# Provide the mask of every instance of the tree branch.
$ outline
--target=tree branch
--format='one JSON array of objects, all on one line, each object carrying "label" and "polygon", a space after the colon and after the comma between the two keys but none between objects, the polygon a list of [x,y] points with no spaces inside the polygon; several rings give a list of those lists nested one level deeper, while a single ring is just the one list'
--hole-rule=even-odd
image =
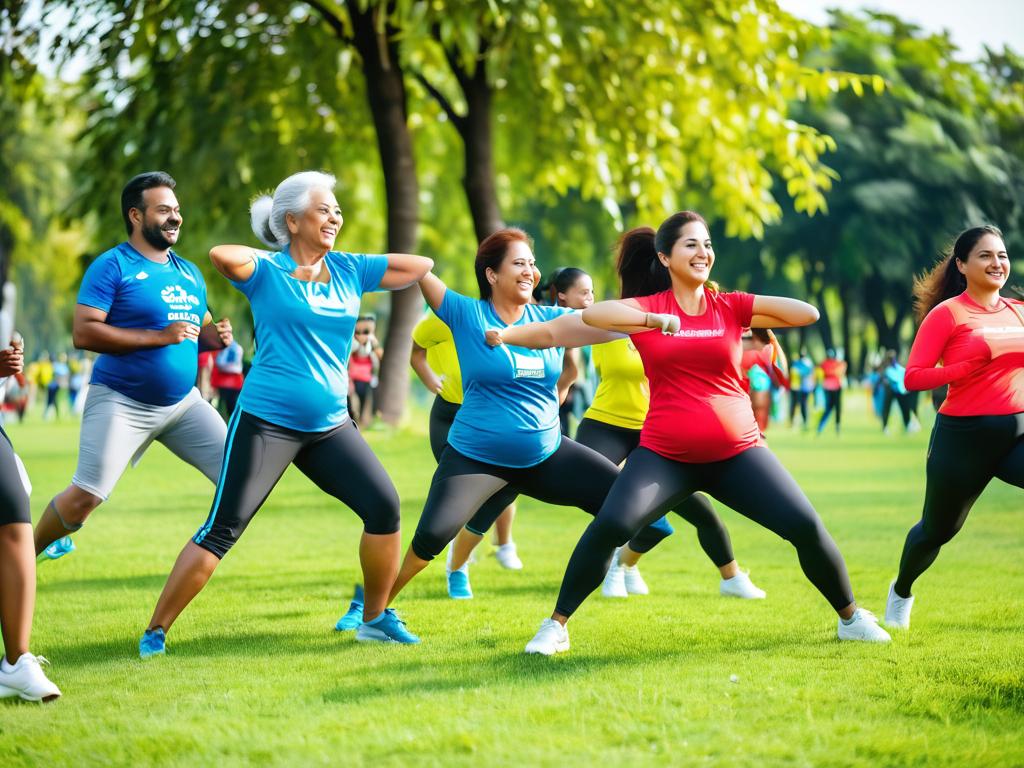
[{"label": "tree branch", "polygon": [[331,11],[324,3],[319,0],[306,0],[306,4],[313,8],[319,14],[322,19],[332,30],[338,39],[349,44],[354,43],[354,39],[345,33],[345,26],[341,18]]},{"label": "tree branch", "polygon": [[440,91],[417,69],[411,69],[412,74],[416,79],[428,92],[441,108],[460,133],[464,132],[466,121],[466,117],[458,114],[447,97]]}]

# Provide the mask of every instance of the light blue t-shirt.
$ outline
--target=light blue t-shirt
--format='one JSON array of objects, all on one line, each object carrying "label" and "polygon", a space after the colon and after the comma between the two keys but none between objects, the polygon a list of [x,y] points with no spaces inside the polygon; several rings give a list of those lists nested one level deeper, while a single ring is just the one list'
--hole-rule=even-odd
[{"label": "light blue t-shirt", "polygon": [[249,299],[254,320],[256,354],[240,395],[238,406],[252,415],[283,427],[306,432],[322,432],[343,423],[347,417],[348,374],[347,365],[362,294],[377,289],[388,267],[387,256],[328,252],[323,261],[331,276],[328,283],[302,281],[290,276],[297,266],[286,250],[257,258],[252,276],[244,282],[231,282]]},{"label": "light blue t-shirt", "polygon": [[[177,321],[185,321],[200,327],[207,311],[207,292],[204,279],[196,266],[171,252],[168,262],[159,264],[147,259],[126,242],[101,254],[85,271],[76,302],[107,312],[106,323],[121,328],[160,330]],[[152,405],[167,406],[180,402],[195,385],[198,365],[198,350],[196,341],[188,340],[175,344],[121,354],[100,354],[94,366],[90,382],[104,385],[134,400]]]},{"label": "light blue t-shirt", "polygon": [[[555,452],[561,441],[556,384],[562,370],[563,349],[559,347],[539,350],[503,345],[491,349],[485,342],[485,331],[492,328],[502,329],[508,327],[497,315],[490,301],[470,299],[449,289],[436,313],[452,330],[463,380],[464,398],[448,435],[448,443],[462,455],[490,464],[519,468],[535,466]],[[546,321],[572,310],[558,307],[527,305],[523,316],[515,325]]]}]

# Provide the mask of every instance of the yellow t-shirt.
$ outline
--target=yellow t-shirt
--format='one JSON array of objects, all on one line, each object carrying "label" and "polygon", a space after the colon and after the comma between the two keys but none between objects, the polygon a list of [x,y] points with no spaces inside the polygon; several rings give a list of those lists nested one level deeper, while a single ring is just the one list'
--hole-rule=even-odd
[{"label": "yellow t-shirt", "polygon": [[592,346],[592,359],[600,380],[590,408],[585,413],[583,417],[624,428],[638,430],[642,428],[649,407],[650,397],[649,386],[640,356],[629,338]]},{"label": "yellow t-shirt", "polygon": [[417,325],[412,332],[412,340],[418,345],[426,350],[426,359],[428,364],[441,379],[442,385],[440,396],[449,403],[461,404],[463,400],[463,391],[460,366],[452,333],[448,326],[430,310]]}]

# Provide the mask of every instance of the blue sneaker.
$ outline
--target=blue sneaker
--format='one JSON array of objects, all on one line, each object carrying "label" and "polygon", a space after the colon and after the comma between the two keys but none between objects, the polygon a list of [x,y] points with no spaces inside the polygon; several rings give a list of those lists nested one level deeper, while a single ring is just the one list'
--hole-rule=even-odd
[{"label": "blue sneaker", "polygon": [[139,642],[139,653],[141,659],[145,659],[155,656],[165,654],[165,645],[166,637],[164,629],[158,628],[154,630],[146,630]]},{"label": "blue sneaker", "polygon": [[47,559],[56,560],[76,550],[76,546],[68,535],[58,539],[45,548],[42,553]]},{"label": "blue sneaker", "polygon": [[335,626],[335,631],[347,631],[356,630],[363,622],[363,603],[360,601],[352,600],[347,611],[337,622]]},{"label": "blue sneaker", "polygon": [[447,578],[448,593],[450,598],[455,599],[473,599],[473,594],[470,585],[468,574],[468,569],[461,569],[448,573]]},{"label": "blue sneaker", "polygon": [[420,642],[419,638],[408,631],[405,624],[397,615],[393,609],[388,608],[376,618],[369,622],[365,622],[360,625],[356,633],[356,640],[363,642],[393,642],[405,644],[416,644]]}]

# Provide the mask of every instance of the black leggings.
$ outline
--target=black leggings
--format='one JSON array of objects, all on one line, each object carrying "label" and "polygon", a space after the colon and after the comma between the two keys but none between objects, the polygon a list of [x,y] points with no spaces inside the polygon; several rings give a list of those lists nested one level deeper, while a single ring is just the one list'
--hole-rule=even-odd
[{"label": "black leggings", "polygon": [[[701,494],[692,494],[672,510],[697,529],[698,539],[702,549],[716,566],[720,567],[734,560],[729,534],[707,497]],[[640,431],[612,425],[585,417],[578,426],[576,441],[593,449],[618,465],[639,445]],[[647,553],[674,532],[664,515],[635,536],[627,545],[636,553]]]},{"label": "black leggings", "polygon": [[0,526],[15,523],[23,523],[32,524],[29,499],[18,468],[12,443],[4,430],[0,426]]},{"label": "black leggings", "polygon": [[[483,537],[507,507],[514,502],[519,494],[519,490],[511,485],[504,487],[482,504],[465,526],[472,533]],[[429,439],[434,458],[439,463],[444,449],[447,445],[447,437],[460,405],[446,401],[437,395],[431,409],[429,420]]]},{"label": "black leggings", "polygon": [[795,421],[795,416],[798,409],[799,409],[804,427],[808,426],[808,398],[811,393],[796,389],[790,389],[790,414],[789,419],[792,426]]},{"label": "black leggings", "polygon": [[1024,489],[1024,412],[1010,415],[956,417],[939,413],[936,418],[927,455],[926,470],[927,483],[922,518],[907,534],[895,588],[897,595],[910,597],[913,583],[935,560],[942,545],[950,541],[962,527],[972,506],[993,477]]},{"label": "black leggings", "polygon": [[578,507],[591,515],[596,515],[619,472],[616,465],[596,452],[563,436],[559,448],[548,458],[536,465],[524,468],[511,468],[480,462],[463,455],[450,446],[445,447],[432,480],[424,508],[411,544],[412,551],[422,560],[430,560],[437,556],[483,503],[503,488],[513,485],[522,493],[550,504]]},{"label": "black leggings", "polygon": [[209,517],[192,539],[196,544],[222,558],[238,539],[291,462],[322,490],[347,505],[363,520],[365,533],[382,535],[396,533],[400,527],[399,500],[397,493],[383,466],[361,436],[352,420],[323,432],[303,432],[275,425],[236,408],[228,427],[223,466]]},{"label": "black leggings", "polygon": [[820,419],[817,431],[820,433],[824,428],[830,415],[835,411],[835,422],[837,434],[840,429],[842,410],[842,389],[835,390],[824,390],[825,408]]},{"label": "black leggings", "polygon": [[556,606],[556,612],[569,617],[601,583],[615,548],[628,540],[640,527],[657,518],[699,489],[704,490],[718,500],[793,544],[805,575],[837,611],[851,604],[853,596],[842,556],[811,504],[794,480],[767,447],[754,447],[723,461],[701,464],[685,464],[667,459],[641,446],[631,453],[599,513],[580,539],[569,561]]}]

